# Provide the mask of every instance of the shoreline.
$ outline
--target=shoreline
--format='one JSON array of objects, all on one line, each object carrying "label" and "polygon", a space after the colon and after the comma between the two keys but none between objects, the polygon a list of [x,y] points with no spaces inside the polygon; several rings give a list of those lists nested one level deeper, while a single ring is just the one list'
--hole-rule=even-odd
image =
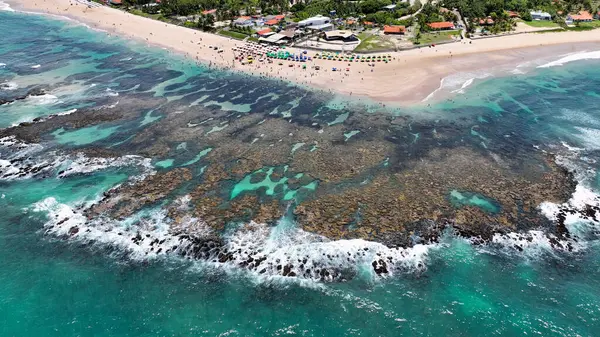
[{"label": "shoreline", "polygon": [[[364,97],[376,102],[402,106],[434,103],[451,95],[443,92],[443,79],[457,73],[493,72],[497,75],[506,75],[520,63],[542,58],[558,59],[562,54],[584,51],[592,44],[600,50],[600,30],[577,32],[562,32],[541,34],[531,33],[502,36],[480,40],[468,40],[440,45],[432,48],[427,47],[396,52],[385,52],[394,58],[390,63],[378,63],[372,68],[365,63],[353,63],[349,65],[341,61],[314,60],[308,65],[319,65],[321,70],[301,69],[296,62],[292,68],[288,66],[289,61],[284,61],[282,66],[258,62],[251,65],[243,65],[235,61],[232,48],[244,42],[215,34],[203,32],[139,16],[105,6],[93,8],[68,0],[22,0],[4,0],[16,11],[61,17],[79,22],[90,28],[126,39],[130,39],[181,54],[193,61],[207,65],[279,80],[285,80],[307,87],[354,97]],[[217,46],[224,51],[220,54],[207,46]],[[350,69],[348,71],[329,71],[333,67]],[[288,47],[291,52],[299,52],[303,49]]]}]

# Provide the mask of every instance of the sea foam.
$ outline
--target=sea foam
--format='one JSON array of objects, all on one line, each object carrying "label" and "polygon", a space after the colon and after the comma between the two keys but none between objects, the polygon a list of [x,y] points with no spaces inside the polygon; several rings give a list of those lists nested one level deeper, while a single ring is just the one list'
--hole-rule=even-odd
[{"label": "sea foam", "polygon": [[5,3],[0,1],[0,11],[7,11],[14,12],[14,9],[11,8],[9,4]]},{"label": "sea foam", "polygon": [[140,171],[140,175],[135,178],[140,179],[155,172],[149,158],[145,158],[140,156],[130,155],[112,158],[90,158],[80,153],[67,155],[59,153],[55,151],[47,151],[41,144],[30,144],[17,140],[14,136],[6,137],[0,139],[0,179],[5,181],[29,179],[38,176],[54,175],[57,171],[57,177],[62,178],[77,174],[84,174],[115,167],[136,166]]},{"label": "sea foam", "polygon": [[[138,261],[169,257],[183,259],[188,258],[227,272],[238,272],[243,270],[259,278],[285,278],[314,281],[338,281],[352,278],[364,272],[374,275],[388,276],[397,273],[425,270],[428,253],[435,245],[417,245],[411,248],[389,248],[379,243],[362,240],[330,240],[321,236],[303,231],[287,219],[283,219],[275,226],[253,222],[241,225],[219,239],[214,232],[199,219],[188,217],[175,226],[163,210],[142,211],[126,219],[117,220],[101,217],[90,219],[85,215],[85,207],[74,207],[57,202],[55,198],[49,197],[35,204],[31,209],[36,212],[46,212],[49,220],[44,226],[45,232],[54,236],[65,237],[86,245],[92,244],[107,245],[117,249],[116,255]],[[192,235],[189,230],[182,233],[181,228],[195,228]]]},{"label": "sea foam", "polygon": [[567,63],[582,60],[596,59],[600,59],[600,51],[592,51],[590,52],[582,52],[578,53],[570,54],[559,59],[539,66],[536,68],[546,68],[558,66],[561,66]]},{"label": "sea foam", "polygon": [[[5,83],[0,83],[0,90],[5,90],[10,91],[15,90],[19,88],[18,84],[14,82],[3,82]],[[0,68],[2,68],[2,64],[0,64]]]}]

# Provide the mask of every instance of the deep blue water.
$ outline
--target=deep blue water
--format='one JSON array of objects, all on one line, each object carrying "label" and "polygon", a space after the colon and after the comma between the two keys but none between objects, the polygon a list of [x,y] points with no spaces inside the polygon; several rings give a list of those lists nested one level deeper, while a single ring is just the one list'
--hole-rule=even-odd
[{"label": "deep blue water", "polygon": [[[406,259],[408,267],[386,278],[376,277],[368,264],[353,265],[356,277],[346,282],[325,283],[311,280],[259,275],[234,267],[187,261],[169,256],[148,258],[119,241],[113,232],[99,233],[95,240],[70,241],[46,231],[47,215],[62,206],[73,208],[96,199],[106,190],[145,170],[143,164],[120,165],[57,179],[58,172],[70,161],[40,177],[0,181],[0,320],[0,336],[279,336],[289,334],[305,336],[504,336],[522,335],[565,336],[595,336],[600,334],[600,254],[595,225],[572,220],[569,225],[580,238],[577,252],[554,251],[540,238],[521,252],[510,249],[510,244],[473,245],[448,233],[438,245],[414,249],[416,255]],[[0,83],[9,82],[19,86],[13,90],[0,90],[0,98],[11,97],[35,84],[49,86],[49,96],[0,106],[0,128],[43,116],[103,104],[117,94],[144,93],[184,105],[194,102],[234,116],[251,110],[290,113],[297,123],[331,123],[348,111],[343,98],[292,87],[284,83],[208,69],[162,51],[120,41],[83,27],[36,16],[0,11]],[[598,188],[596,157],[600,148],[600,73],[597,60],[583,60],[556,67],[533,69],[524,74],[478,81],[452,102],[442,102],[430,107],[398,108],[390,111],[419,121],[413,133],[424,133],[424,124],[454,119],[464,130],[461,142],[504,155],[524,156],[535,146],[560,152],[563,164],[574,170],[581,186],[591,193]],[[129,146],[138,151],[130,136],[173,114],[173,105],[162,103],[133,110],[126,120],[73,131],[54,130],[42,136],[40,157],[54,158],[52,152],[93,144],[99,147]],[[377,245],[357,241],[306,245],[287,219],[282,219],[263,242],[277,253],[293,249],[345,251],[367,247],[385,249]],[[204,147],[200,146],[173,160],[177,165],[193,159]],[[162,218],[157,210],[148,210],[159,224]],[[155,223],[151,229],[160,234],[165,229]],[[203,164],[199,158],[195,170],[197,174]],[[153,158],[153,163],[171,158]]]}]

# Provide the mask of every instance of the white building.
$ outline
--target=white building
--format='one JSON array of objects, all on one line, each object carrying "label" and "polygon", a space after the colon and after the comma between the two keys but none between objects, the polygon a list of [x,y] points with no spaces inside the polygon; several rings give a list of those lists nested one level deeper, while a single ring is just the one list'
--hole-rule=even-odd
[{"label": "white building", "polygon": [[550,21],[552,20],[552,16],[548,13],[547,12],[543,12],[540,10],[536,11],[534,11],[530,12],[531,16],[533,20],[545,20]]},{"label": "white building", "polygon": [[304,27],[319,26],[323,26],[331,23],[331,18],[320,15],[317,15],[319,16],[312,17],[298,22],[298,27]]}]

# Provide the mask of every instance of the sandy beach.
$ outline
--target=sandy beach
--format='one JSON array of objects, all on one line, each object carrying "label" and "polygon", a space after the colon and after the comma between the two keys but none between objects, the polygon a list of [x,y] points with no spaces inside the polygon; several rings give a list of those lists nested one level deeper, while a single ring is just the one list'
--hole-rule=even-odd
[{"label": "sandy beach", "polygon": [[[257,62],[251,65],[243,65],[234,59],[235,55],[232,49],[243,44],[243,42],[134,15],[104,6],[92,8],[74,1],[66,0],[7,0],[13,9],[63,16],[82,22],[94,28],[106,31],[108,35],[138,40],[148,44],[167,48],[204,64],[248,72],[261,76],[268,76],[338,93],[355,96],[365,96],[371,99],[387,103],[412,104],[421,102],[439,87],[442,79],[454,73],[483,71],[487,69],[502,73],[512,66],[535,58],[558,56],[566,53],[588,50],[597,46],[600,50],[600,30],[580,32],[536,33],[513,35],[476,40],[468,40],[437,46],[390,53],[394,59],[386,64],[378,62],[374,68],[364,63],[347,64],[339,61],[315,60],[307,65],[319,65],[321,70],[303,69],[296,64],[291,68],[286,60],[283,65]],[[332,67],[349,68],[349,71],[331,71]],[[221,48],[223,52],[218,52],[209,46]],[[301,52],[290,47],[291,52]]]}]

